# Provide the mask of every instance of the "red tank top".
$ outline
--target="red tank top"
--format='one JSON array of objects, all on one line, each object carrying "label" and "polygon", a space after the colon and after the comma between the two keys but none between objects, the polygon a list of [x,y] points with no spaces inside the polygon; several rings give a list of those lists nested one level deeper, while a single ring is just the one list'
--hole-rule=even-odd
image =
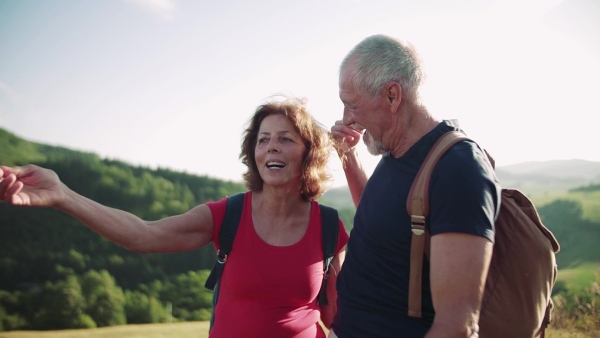
[{"label": "red tank top", "polygon": [[[251,193],[247,192],[245,197],[244,206],[239,227],[221,279],[218,303],[215,310],[215,321],[209,337],[214,338],[248,338],[255,337],[266,338],[270,337],[279,338],[325,338],[325,334],[318,323],[320,311],[316,301],[323,277],[322,242],[320,212],[317,202],[312,202],[309,225],[305,234],[299,242],[289,246],[273,246],[263,241],[255,231],[251,216]],[[207,203],[213,215],[213,242],[218,250],[218,234],[225,214],[226,198],[216,201]],[[346,245],[348,236],[340,220],[340,227],[337,252]]]}]

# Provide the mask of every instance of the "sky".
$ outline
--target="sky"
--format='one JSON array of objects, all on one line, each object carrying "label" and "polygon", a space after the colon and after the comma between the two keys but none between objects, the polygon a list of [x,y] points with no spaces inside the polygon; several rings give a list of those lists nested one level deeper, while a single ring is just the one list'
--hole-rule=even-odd
[{"label": "sky", "polygon": [[[301,0],[210,1],[200,0],[114,0],[92,1],[70,0],[0,0],[0,127],[26,140],[78,150],[142,166],[164,168],[239,182],[245,169],[238,158],[242,133],[255,109],[273,95],[283,94],[306,98],[311,114],[328,129],[343,116],[338,93],[339,64],[349,50],[368,35],[385,34],[410,42],[419,52],[427,78],[422,93],[423,103],[436,118],[457,119],[464,131],[490,152],[499,166],[529,161],[576,159],[600,161],[598,136],[600,55],[600,3],[596,0]],[[329,163],[335,178],[333,187],[346,184],[339,161],[334,155]],[[371,173],[380,157],[368,155],[362,143],[359,149],[366,171]]]}]

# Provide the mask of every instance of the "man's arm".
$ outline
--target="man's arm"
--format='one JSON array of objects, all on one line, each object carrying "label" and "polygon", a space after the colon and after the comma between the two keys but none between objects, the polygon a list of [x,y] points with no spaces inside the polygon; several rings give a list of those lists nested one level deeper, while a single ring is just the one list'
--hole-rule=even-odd
[{"label": "man's arm", "polygon": [[342,163],[343,168],[355,207],[357,207],[368,180],[367,175],[357,154],[356,147],[360,139],[361,133],[355,129],[348,126],[343,125],[341,121],[336,121],[336,124],[331,128],[331,132],[335,142],[336,142],[336,149]]},{"label": "man's arm", "polygon": [[343,168],[355,207],[357,207],[368,180],[367,175],[363,168],[355,148],[345,153],[345,159],[343,163]]},{"label": "man's arm", "polygon": [[430,280],[433,303],[436,315],[432,326],[426,336],[427,338],[442,337],[448,338],[453,337],[478,337],[478,324],[480,307],[485,285],[488,270],[492,255],[493,243],[483,237],[462,233],[443,233],[431,237],[431,249]]}]

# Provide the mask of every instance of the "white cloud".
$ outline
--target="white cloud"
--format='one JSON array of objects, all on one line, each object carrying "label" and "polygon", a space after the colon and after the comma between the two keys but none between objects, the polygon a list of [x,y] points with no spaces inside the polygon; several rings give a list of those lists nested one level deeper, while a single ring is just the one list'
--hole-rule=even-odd
[{"label": "white cloud", "polygon": [[176,5],[174,0],[124,0],[130,3],[142,10],[150,13],[154,15],[163,20],[167,20],[168,21],[174,19]]}]

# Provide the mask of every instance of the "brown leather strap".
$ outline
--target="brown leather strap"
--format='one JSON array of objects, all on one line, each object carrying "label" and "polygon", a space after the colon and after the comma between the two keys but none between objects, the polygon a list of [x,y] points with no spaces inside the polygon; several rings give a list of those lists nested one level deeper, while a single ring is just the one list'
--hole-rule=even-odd
[{"label": "brown leather strap", "polygon": [[413,232],[411,242],[411,251],[410,255],[411,259],[410,264],[409,288],[408,301],[408,316],[419,318],[422,316],[421,309],[421,296],[422,274],[423,255],[425,240],[425,234],[418,235]]},{"label": "brown leather strap", "polygon": [[409,291],[408,300],[408,316],[420,318],[422,316],[421,312],[422,296],[422,275],[423,257],[425,253],[429,258],[429,234],[426,228],[426,220],[429,215],[429,183],[433,169],[443,154],[452,146],[458,142],[470,139],[462,133],[457,131],[453,131],[445,134],[436,142],[425,159],[414,180],[407,199],[407,210],[411,218],[411,228],[413,232],[411,242],[410,265]]}]

